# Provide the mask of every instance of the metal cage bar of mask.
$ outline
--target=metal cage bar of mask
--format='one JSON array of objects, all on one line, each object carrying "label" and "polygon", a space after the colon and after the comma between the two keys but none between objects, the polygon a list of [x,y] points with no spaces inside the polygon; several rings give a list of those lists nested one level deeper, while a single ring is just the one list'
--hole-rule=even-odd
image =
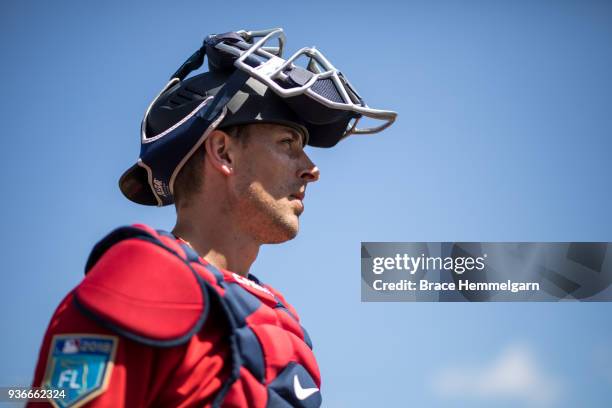
[{"label": "metal cage bar of mask", "polygon": [[[366,128],[357,128],[360,117],[354,119],[345,132],[344,137],[354,134],[370,134],[379,132],[390,126],[396,119],[397,113],[392,111],[370,108],[363,102],[355,102],[350,94],[358,95],[348,81],[327,59],[320,51],[312,47],[304,47],[285,60],[280,57],[285,42],[285,38],[282,28],[252,32],[238,32],[247,40],[262,37],[253,44],[248,42],[228,44],[223,41],[215,46],[219,49],[228,52],[238,57],[234,65],[269,87],[281,97],[286,98],[303,94],[332,109],[350,111],[372,119],[385,121],[382,125]],[[294,62],[303,54],[317,63],[325,71],[315,72],[311,69],[306,69],[312,76],[304,85],[288,88],[284,88],[275,81],[276,78],[287,80],[286,70],[295,67]],[[335,102],[313,91],[312,86],[319,80],[330,78],[344,102]],[[245,61],[255,55],[268,59],[255,67]],[[276,38],[279,42],[279,47],[266,47],[265,43]]]}]

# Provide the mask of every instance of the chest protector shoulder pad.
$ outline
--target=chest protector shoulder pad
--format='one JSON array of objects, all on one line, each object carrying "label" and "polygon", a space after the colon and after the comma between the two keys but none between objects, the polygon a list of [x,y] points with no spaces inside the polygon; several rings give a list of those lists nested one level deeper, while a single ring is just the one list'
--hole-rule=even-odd
[{"label": "chest protector shoulder pad", "polygon": [[209,292],[202,279],[180,253],[182,249],[174,241],[159,235],[154,229],[141,225],[116,229],[94,247],[86,265],[86,277],[75,291],[75,302],[85,314],[114,331],[128,338],[148,345],[161,346],[174,346],[187,342],[191,336],[200,330],[207,317]]}]

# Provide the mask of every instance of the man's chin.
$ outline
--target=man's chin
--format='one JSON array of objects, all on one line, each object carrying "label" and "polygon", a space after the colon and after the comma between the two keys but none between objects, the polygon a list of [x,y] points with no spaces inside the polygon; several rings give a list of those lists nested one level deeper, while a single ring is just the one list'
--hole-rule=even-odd
[{"label": "man's chin", "polygon": [[278,225],[275,232],[269,235],[265,243],[269,244],[273,244],[282,243],[290,240],[296,237],[299,231],[299,222],[297,216],[292,220],[287,220],[280,225]]}]

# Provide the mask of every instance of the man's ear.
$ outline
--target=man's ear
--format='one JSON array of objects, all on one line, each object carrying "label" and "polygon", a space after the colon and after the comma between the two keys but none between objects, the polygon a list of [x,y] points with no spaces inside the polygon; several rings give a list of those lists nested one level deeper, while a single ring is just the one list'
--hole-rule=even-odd
[{"label": "man's ear", "polygon": [[206,161],[212,165],[216,169],[225,175],[229,175],[233,173],[233,144],[229,135],[221,130],[213,130],[205,141]]}]

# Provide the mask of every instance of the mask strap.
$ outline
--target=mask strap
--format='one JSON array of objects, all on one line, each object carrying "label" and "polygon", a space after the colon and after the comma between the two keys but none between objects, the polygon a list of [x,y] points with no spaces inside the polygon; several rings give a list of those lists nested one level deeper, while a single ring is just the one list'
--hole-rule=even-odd
[{"label": "mask strap", "polygon": [[201,47],[192,54],[179,68],[171,77],[170,79],[177,78],[182,81],[188,74],[202,66],[206,55],[206,49],[210,47],[211,48],[222,42],[226,41],[232,43],[243,41],[243,38],[238,33],[232,32],[215,35],[210,35],[205,38]]}]

